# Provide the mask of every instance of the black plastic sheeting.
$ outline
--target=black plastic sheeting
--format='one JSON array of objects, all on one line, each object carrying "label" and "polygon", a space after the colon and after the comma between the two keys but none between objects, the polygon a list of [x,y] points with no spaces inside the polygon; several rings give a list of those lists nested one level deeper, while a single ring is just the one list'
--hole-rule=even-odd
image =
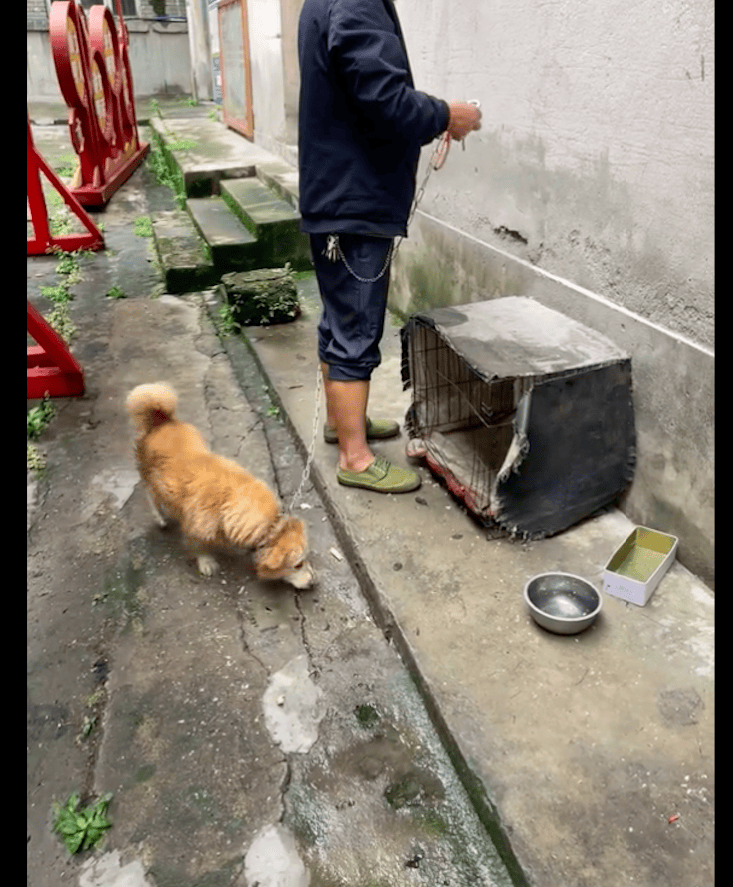
[{"label": "black plastic sheeting", "polygon": [[635,464],[635,442],[633,407],[631,395],[631,362],[627,359],[624,363],[535,384],[529,396],[526,433],[528,449],[504,479],[497,482],[493,518],[501,527],[529,538],[541,538],[564,530],[617,499],[632,481]]},{"label": "black plastic sheeting", "polygon": [[432,433],[426,418],[441,410],[425,409],[426,398],[449,396],[439,391],[422,390],[406,413],[407,436],[427,441],[428,465],[485,525],[494,525],[523,538],[536,539],[559,533],[615,501],[632,482],[635,465],[635,431],[630,358],[615,344],[598,333],[528,299],[513,297],[415,315],[402,329],[402,378],[405,389],[411,387],[413,377],[430,378],[424,367],[413,366],[414,361],[446,361],[447,355],[413,347],[421,329],[433,330],[453,361],[464,360],[467,373],[490,385],[500,381],[516,381],[512,440],[504,465],[470,489],[457,464],[451,464],[450,448],[436,442],[448,440]]}]

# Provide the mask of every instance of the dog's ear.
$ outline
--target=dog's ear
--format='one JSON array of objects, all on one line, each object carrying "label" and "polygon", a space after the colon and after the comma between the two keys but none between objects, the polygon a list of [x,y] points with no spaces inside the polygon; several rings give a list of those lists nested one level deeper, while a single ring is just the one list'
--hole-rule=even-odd
[{"label": "dog's ear", "polygon": [[254,558],[257,569],[266,572],[276,572],[284,568],[293,566],[305,556],[306,543],[305,526],[301,520],[294,518],[287,518],[283,523],[277,536],[266,546],[257,550]]},{"label": "dog's ear", "polygon": [[255,552],[254,559],[257,572],[268,573],[274,573],[283,568],[286,554],[286,550],[282,548],[279,541],[265,548],[259,549]]}]

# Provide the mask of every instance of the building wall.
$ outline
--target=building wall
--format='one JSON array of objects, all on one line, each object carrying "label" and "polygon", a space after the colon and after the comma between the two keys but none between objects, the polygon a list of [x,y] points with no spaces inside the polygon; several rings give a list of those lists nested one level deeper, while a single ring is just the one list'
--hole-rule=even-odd
[{"label": "building wall", "polygon": [[[405,317],[419,309],[525,294],[609,335],[632,355],[638,460],[635,480],[620,505],[633,521],[680,536],[679,559],[712,586],[714,582],[714,462],[713,107],[714,91],[713,6],[711,0],[640,0],[632,5],[618,0],[589,4],[583,0],[476,0],[457,4],[448,0],[396,0],[417,87],[441,98],[479,99],[483,108],[483,128],[469,137],[464,150],[454,143],[444,167],[431,175],[421,204],[393,265],[390,305]],[[295,27],[302,0],[250,0],[250,40],[260,68],[254,86],[255,140],[295,162],[297,90]],[[284,67],[260,41],[253,23],[262,19],[265,6],[273,17],[279,9]],[[431,147],[424,149],[418,179],[423,180]]]},{"label": "building wall", "polygon": [[[467,6],[438,0],[399,0],[398,7],[418,88],[444,98],[476,98],[482,102],[483,128],[469,137],[464,150],[454,144],[444,167],[433,174],[394,269],[391,304],[405,316],[422,308],[518,294],[529,295],[611,336],[631,353],[638,440],[638,466],[634,483],[621,505],[631,519],[680,536],[680,559],[713,586],[714,582],[714,441],[713,124],[714,72],[712,3],[684,1],[588,4],[577,0],[487,0]],[[421,179],[431,150],[425,150],[420,171]]]},{"label": "building wall", "polygon": [[441,174],[434,177],[422,205],[425,211],[703,344],[713,345],[712,225],[713,221],[713,3],[694,0],[643,0],[631,5],[620,0],[589,4],[583,0],[484,0],[480,3],[453,4],[440,0],[399,0],[398,8],[408,42],[415,79],[420,88],[446,98],[480,98],[484,117],[482,132],[471,137],[465,153],[454,152]]},{"label": "building wall", "polygon": [[[138,96],[171,94],[190,94],[192,78],[187,23],[183,21],[125,17],[130,37],[129,54],[135,91]],[[60,93],[48,35],[48,18],[44,0],[27,0],[27,95],[36,99],[63,101]],[[182,12],[185,8],[181,0],[169,1],[166,7],[170,14]]]},{"label": "building wall", "polygon": [[249,27],[252,88],[252,101],[255,124],[255,141],[269,150],[279,152],[280,146],[286,144],[285,107],[281,16],[279,0],[247,0],[247,7]]}]

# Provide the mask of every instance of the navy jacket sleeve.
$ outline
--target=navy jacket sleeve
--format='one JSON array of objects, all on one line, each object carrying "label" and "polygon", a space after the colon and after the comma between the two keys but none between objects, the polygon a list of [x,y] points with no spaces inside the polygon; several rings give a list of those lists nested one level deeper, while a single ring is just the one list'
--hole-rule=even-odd
[{"label": "navy jacket sleeve", "polygon": [[448,127],[448,104],[413,88],[411,74],[403,46],[399,24],[390,14],[384,2],[369,0],[333,0],[329,24],[328,47],[335,69],[343,80],[344,91],[352,98],[354,112],[358,114],[366,133],[380,139],[405,139],[427,144]]},{"label": "navy jacket sleeve", "polygon": [[349,233],[384,236],[404,236],[414,195],[420,149],[447,129],[449,113],[446,103],[415,89],[401,27],[391,0],[304,0],[299,21],[298,49],[301,68],[298,145],[301,223],[303,230],[313,233]]}]

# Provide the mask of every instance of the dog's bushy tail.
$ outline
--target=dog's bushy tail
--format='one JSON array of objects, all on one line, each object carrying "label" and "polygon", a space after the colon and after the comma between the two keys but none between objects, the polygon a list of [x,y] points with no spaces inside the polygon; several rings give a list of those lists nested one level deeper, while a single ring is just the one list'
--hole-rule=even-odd
[{"label": "dog's bushy tail", "polygon": [[146,435],[153,428],[167,421],[174,419],[177,405],[177,396],[171,387],[164,383],[141,384],[130,392],[127,398],[126,407],[137,433],[141,436]]}]

